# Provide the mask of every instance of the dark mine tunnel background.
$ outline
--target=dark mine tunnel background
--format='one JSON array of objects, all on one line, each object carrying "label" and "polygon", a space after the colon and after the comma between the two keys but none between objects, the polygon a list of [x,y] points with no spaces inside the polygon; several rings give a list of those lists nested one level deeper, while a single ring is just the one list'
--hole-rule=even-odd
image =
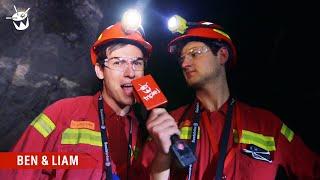
[{"label": "dark mine tunnel background", "polygon": [[[232,91],[237,98],[251,105],[268,109],[281,118],[296,134],[300,135],[306,144],[315,152],[320,152],[318,117],[318,111],[320,98],[319,79],[319,53],[318,46],[319,32],[315,29],[317,25],[315,5],[307,1],[266,1],[232,0],[198,1],[164,1],[85,0],[37,0],[31,1],[23,0],[17,1],[1,0],[0,6],[0,151],[8,151],[16,142],[29,123],[47,106],[58,99],[74,96],[92,94],[98,89],[97,82],[93,69],[90,63],[89,48],[102,30],[106,27],[120,20],[122,13],[128,8],[136,4],[143,9],[143,24],[147,38],[153,45],[154,51],[149,62],[149,71],[154,77],[169,100],[168,109],[171,110],[192,100],[192,91],[187,88],[182,75],[173,57],[167,55],[167,44],[173,36],[166,28],[167,19],[172,15],[178,14],[191,21],[207,20],[222,25],[236,44],[239,58],[237,66],[231,74],[230,82]],[[30,27],[24,31],[15,30],[11,20],[4,19],[14,13],[13,5],[24,9],[31,8],[29,12]]]}]

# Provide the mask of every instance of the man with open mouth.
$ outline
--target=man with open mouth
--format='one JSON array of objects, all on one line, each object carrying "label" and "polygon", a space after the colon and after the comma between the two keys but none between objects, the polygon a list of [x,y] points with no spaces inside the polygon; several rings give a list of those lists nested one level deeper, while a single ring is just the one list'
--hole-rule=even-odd
[{"label": "man with open mouth", "polygon": [[15,170],[2,172],[1,179],[89,179],[148,179],[146,171],[142,169],[138,160],[143,144],[142,131],[140,128],[143,124],[139,122],[133,110],[132,106],[135,102],[131,81],[144,75],[144,71],[147,59],[150,57],[152,47],[144,38],[142,27],[137,30],[126,31],[122,23],[118,22],[104,30],[90,49],[91,55],[91,62],[94,67],[97,78],[101,81],[102,89],[93,96],[81,96],[70,98],[62,99],[47,107],[39,116],[34,119],[12,150],[16,152],[63,152],[84,153],[90,156],[90,160],[95,166],[91,168],[83,169],[49,169]]}]

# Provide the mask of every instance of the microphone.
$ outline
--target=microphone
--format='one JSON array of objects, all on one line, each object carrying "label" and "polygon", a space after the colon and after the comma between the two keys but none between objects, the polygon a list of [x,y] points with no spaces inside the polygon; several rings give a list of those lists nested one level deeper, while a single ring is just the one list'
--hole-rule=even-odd
[{"label": "microphone", "polygon": [[[131,82],[133,86],[135,96],[138,101],[138,102],[142,103],[145,108],[149,111],[157,107],[162,107],[166,105],[168,101],[167,99],[160,89],[155,81],[152,77],[151,75],[147,75],[140,78],[136,79]],[[178,135],[175,134],[170,137],[172,144],[170,148],[171,153],[173,154],[180,167],[184,168],[188,166],[196,161],[196,158],[192,151],[192,150],[185,142],[180,139]]]}]

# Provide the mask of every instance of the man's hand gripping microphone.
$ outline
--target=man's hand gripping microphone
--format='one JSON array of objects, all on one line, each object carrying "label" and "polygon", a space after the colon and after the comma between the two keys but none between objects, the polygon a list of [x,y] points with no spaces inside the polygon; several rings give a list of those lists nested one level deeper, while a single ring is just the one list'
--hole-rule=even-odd
[{"label": "man's hand gripping microphone", "polygon": [[[166,104],[167,103],[167,99],[166,98],[154,80],[151,75],[149,75],[133,80],[132,83],[134,90],[135,95],[138,101],[143,104],[145,108],[149,111],[153,109],[154,108],[162,106]],[[185,142],[180,139],[178,135],[173,135],[170,137],[171,141],[172,145],[171,145],[170,149],[176,159],[178,163],[181,167],[186,167],[196,161],[196,158],[192,151],[192,150]]]}]

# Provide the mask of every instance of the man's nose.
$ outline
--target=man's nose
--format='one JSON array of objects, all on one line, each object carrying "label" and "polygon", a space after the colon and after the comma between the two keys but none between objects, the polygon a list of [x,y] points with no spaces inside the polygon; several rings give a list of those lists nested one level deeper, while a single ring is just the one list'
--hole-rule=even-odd
[{"label": "man's nose", "polygon": [[125,77],[134,78],[135,76],[135,72],[134,67],[131,63],[127,63],[127,65],[125,69],[124,70],[124,75]]},{"label": "man's nose", "polygon": [[181,67],[184,68],[191,66],[192,62],[192,58],[187,55],[185,56],[184,57],[181,61],[183,61],[181,63]]}]

